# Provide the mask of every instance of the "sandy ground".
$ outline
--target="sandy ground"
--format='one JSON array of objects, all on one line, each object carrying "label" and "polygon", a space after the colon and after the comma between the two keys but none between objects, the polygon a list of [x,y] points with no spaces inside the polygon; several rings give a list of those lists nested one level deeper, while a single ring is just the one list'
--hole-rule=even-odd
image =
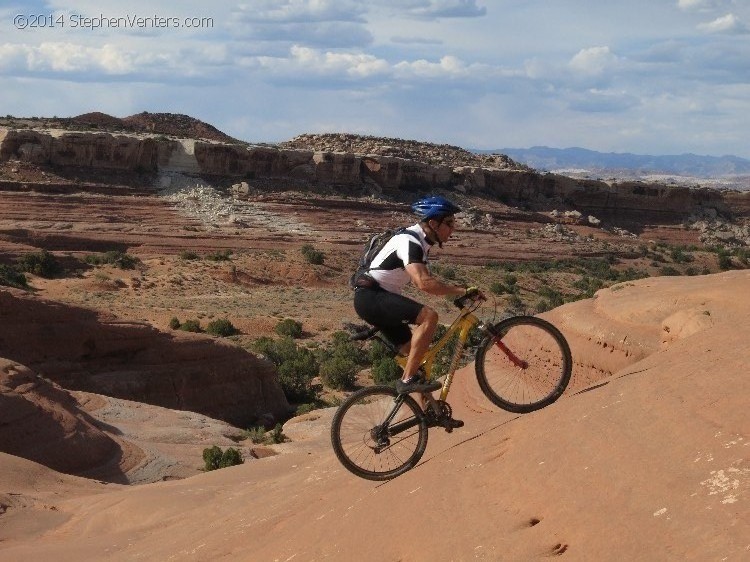
[{"label": "sandy ground", "polygon": [[[361,480],[341,468],[330,449],[328,431],[332,409],[317,411],[287,423],[284,429],[293,442],[275,446],[277,455],[238,466],[178,480],[135,486],[123,486],[63,475],[22,459],[0,454],[0,560],[336,560],[541,560],[554,555],[574,560],[746,560],[750,554],[750,421],[747,405],[750,351],[745,342],[750,324],[749,273],[736,271],[710,276],[652,278],[600,290],[595,299],[568,304],[547,314],[569,338],[576,366],[572,387],[555,405],[523,417],[498,410],[481,395],[470,366],[459,372],[450,397],[456,415],[468,423],[450,435],[433,429],[425,456],[415,469],[385,484]],[[149,413],[141,419],[154,430],[149,434],[135,431],[145,450],[148,442],[171,443],[168,416],[157,422]],[[91,409],[125,427],[140,417],[136,409],[105,415],[113,405],[91,403]],[[187,424],[196,434],[214,422],[196,417]]]}]

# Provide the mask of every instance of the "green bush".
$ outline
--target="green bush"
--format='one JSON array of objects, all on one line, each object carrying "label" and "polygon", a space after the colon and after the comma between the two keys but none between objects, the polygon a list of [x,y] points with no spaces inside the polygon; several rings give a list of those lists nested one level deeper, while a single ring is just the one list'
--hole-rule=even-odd
[{"label": "green bush", "polygon": [[373,381],[377,384],[391,385],[402,376],[403,371],[394,358],[390,357],[385,357],[374,363],[372,367],[372,375]]},{"label": "green bush", "polygon": [[196,252],[192,251],[184,250],[185,251],[181,251],[179,255],[180,259],[185,260],[198,260],[201,258],[200,257]]},{"label": "green bush", "polygon": [[169,323],[169,327],[174,330],[179,329],[181,325],[179,319],[176,317],[174,317],[170,319]]},{"label": "green bush", "polygon": [[728,270],[732,268],[732,260],[730,256],[726,254],[721,254],[721,252],[718,256],[718,265],[721,270]]},{"label": "green bush", "polygon": [[235,335],[238,331],[228,319],[219,319],[209,322],[206,328],[206,332],[213,335],[224,337]]},{"label": "green bush", "polygon": [[17,260],[17,269],[23,272],[26,272],[46,278],[51,278],[60,273],[62,268],[55,256],[46,250],[35,253],[30,253],[23,256]]},{"label": "green bush", "polygon": [[229,261],[231,258],[232,250],[228,249],[224,250],[213,252],[206,255],[206,259],[213,261]]},{"label": "green bush", "polygon": [[266,431],[265,427],[261,426],[250,428],[242,432],[242,439],[249,439],[252,443],[257,444],[261,444],[266,442]]},{"label": "green bush", "polygon": [[274,428],[270,433],[270,441],[275,444],[283,443],[288,440],[288,437],[283,433],[282,428],[282,423],[277,423]]},{"label": "green bush", "polygon": [[441,275],[447,280],[455,280],[457,276],[457,273],[455,268],[451,266],[447,266],[442,272]]},{"label": "green bush", "polygon": [[202,331],[199,321],[194,319],[190,319],[179,325],[179,329],[185,331],[198,333]]},{"label": "green bush", "polygon": [[112,265],[125,270],[134,269],[139,261],[136,257],[118,250],[114,250],[99,254],[92,254],[88,255],[84,258],[84,262],[90,265]]},{"label": "green bush", "polygon": [[302,415],[310,412],[316,409],[317,407],[315,403],[304,403],[306,404],[301,404],[296,407],[295,415]]},{"label": "green bush", "polygon": [[675,247],[671,249],[671,256],[672,260],[676,263],[681,263],[692,262],[694,259],[692,255],[688,253],[686,253],[684,248],[680,247]]},{"label": "green bush", "polygon": [[660,269],[660,274],[663,276],[678,276],[681,274],[678,270],[671,266],[665,266]]},{"label": "green bush", "polygon": [[353,360],[340,356],[336,355],[320,364],[320,375],[324,384],[333,389],[347,389],[351,388],[356,380],[357,371],[357,367]]},{"label": "green bush", "polygon": [[325,260],[325,256],[323,252],[315,249],[312,245],[307,244],[302,246],[301,252],[306,261],[311,264],[316,265],[322,265]]},{"label": "green bush", "polygon": [[505,286],[506,285],[504,285],[498,281],[493,281],[490,285],[490,292],[494,295],[502,295],[507,290]]},{"label": "green bush", "polygon": [[212,446],[214,447],[203,449],[203,458],[205,465],[205,471],[210,471],[237,465],[245,463],[244,462],[240,451],[231,447],[222,452],[222,450],[217,446]]},{"label": "green bush", "polygon": [[268,358],[277,368],[279,375],[279,381],[288,400],[295,403],[309,402],[316,397],[312,385],[312,380],[318,373],[318,365],[312,352],[306,349],[298,347],[291,337],[285,337],[279,340],[263,337],[252,343],[252,349]]},{"label": "green bush", "polygon": [[298,338],[302,336],[303,332],[301,323],[292,319],[288,318],[279,322],[275,328],[276,333],[282,336],[288,336],[294,338]]},{"label": "green bush", "polygon": [[28,284],[25,275],[14,268],[6,265],[0,264],[0,286],[8,286],[18,288],[27,288]]}]

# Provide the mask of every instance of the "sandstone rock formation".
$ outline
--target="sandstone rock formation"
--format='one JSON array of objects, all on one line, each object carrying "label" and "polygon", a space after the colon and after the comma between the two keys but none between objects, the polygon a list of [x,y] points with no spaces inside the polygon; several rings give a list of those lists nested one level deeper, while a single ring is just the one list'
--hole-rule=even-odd
[{"label": "sandstone rock formation", "polygon": [[39,508],[15,503],[0,518],[1,560],[166,559],[339,560],[542,560],[558,556],[573,560],[745,560],[748,550],[747,522],[750,517],[750,469],[748,463],[747,368],[750,352],[745,340],[750,324],[747,271],[731,271],[718,275],[640,280],[600,291],[595,299],[565,305],[550,315],[571,341],[577,371],[587,364],[600,371],[597,378],[569,390],[558,402],[538,412],[519,416],[492,406],[480,392],[470,366],[457,373],[449,399],[456,415],[467,423],[451,434],[431,429],[425,457],[414,469],[387,483],[363,481],[344,470],[331,452],[328,436],[332,410],[312,412],[287,424],[296,442],[279,446],[279,456],[173,482],[104,490],[0,454],[0,483],[17,498],[40,497],[60,511],[54,519]]},{"label": "sandstone rock formation", "polygon": [[501,155],[475,155],[457,147],[351,135],[303,135],[279,146],[258,145],[170,137],[140,132],[100,133],[39,129],[16,129],[0,127],[0,163],[9,161],[28,162],[60,169],[94,169],[154,175],[184,174],[209,178],[214,182],[228,185],[242,181],[275,181],[278,186],[305,190],[326,185],[362,193],[390,190],[413,193],[445,190],[488,195],[514,205],[548,211],[563,206],[607,220],[644,220],[678,223],[695,212],[715,212],[726,218],[746,218],[750,216],[750,193],[634,182],[613,183],[538,173]]},{"label": "sandstone rock formation", "polygon": [[53,383],[40,377],[29,369],[12,361],[0,358],[0,394],[2,398],[0,410],[0,451],[41,463],[60,472],[75,473],[93,468],[110,462],[120,451],[118,444],[96,427],[94,420],[79,408],[75,400],[69,393]]},{"label": "sandstone rock formation", "polygon": [[7,358],[25,365],[69,390],[81,390],[173,408],[198,412],[247,428],[264,415],[270,414],[276,419],[283,419],[289,412],[289,406],[271,364],[237,347],[203,336],[182,333],[166,334],[144,323],[123,322],[92,311],[34,298],[16,290],[0,290],[0,347]]}]

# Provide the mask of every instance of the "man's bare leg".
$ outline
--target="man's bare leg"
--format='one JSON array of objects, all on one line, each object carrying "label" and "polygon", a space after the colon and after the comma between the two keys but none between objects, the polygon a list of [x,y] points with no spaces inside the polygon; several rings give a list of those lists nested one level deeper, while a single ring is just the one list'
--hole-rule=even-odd
[{"label": "man's bare leg", "polygon": [[438,320],[438,315],[436,311],[427,306],[423,306],[416,320],[417,327],[413,329],[411,342],[402,347],[402,352],[408,351],[408,356],[402,377],[404,382],[416,373],[431,342],[437,326]]}]

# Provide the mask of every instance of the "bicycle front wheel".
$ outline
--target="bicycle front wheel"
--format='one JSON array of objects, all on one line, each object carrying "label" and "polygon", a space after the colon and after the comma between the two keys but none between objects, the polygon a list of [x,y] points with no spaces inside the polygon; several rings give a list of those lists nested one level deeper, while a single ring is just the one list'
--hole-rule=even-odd
[{"label": "bicycle front wheel", "polygon": [[389,480],[407,471],[417,464],[426,449],[428,434],[427,423],[417,402],[408,395],[399,395],[393,388],[386,386],[375,386],[360,390],[344,401],[334,415],[331,430],[331,440],[335,454],[344,467],[357,476],[371,480]]},{"label": "bicycle front wheel", "polygon": [[518,316],[509,318],[490,327],[490,334],[482,342],[477,350],[475,368],[480,387],[486,396],[497,406],[511,412],[526,413],[543,408],[558,399],[567,386],[570,379],[572,367],[571,353],[567,342],[561,332],[549,322],[533,316]]}]

